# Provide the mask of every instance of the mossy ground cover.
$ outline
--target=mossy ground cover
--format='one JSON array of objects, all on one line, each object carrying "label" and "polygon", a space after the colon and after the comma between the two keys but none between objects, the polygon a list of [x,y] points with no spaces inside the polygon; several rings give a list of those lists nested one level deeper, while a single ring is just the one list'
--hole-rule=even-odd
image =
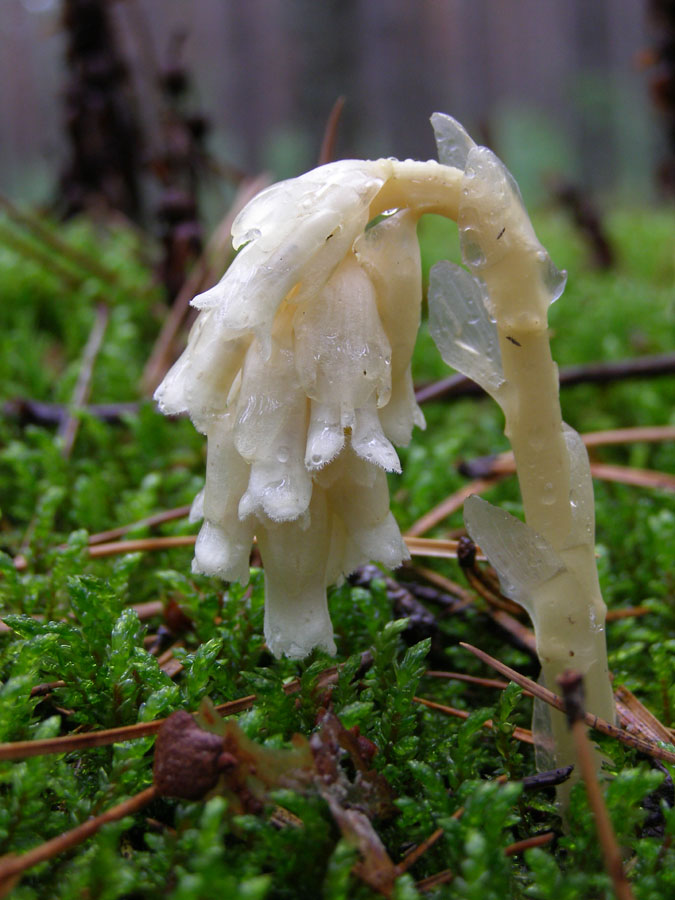
[{"label": "mossy ground cover", "polygon": [[[338,648],[337,659],[317,653],[302,663],[272,660],[262,640],[263,582],[255,569],[249,590],[191,574],[189,546],[91,559],[87,536],[190,503],[203,482],[204,442],[188,421],[164,419],[146,399],[138,406],[111,423],[82,412],[72,455],[64,460],[54,427],[6,405],[0,420],[0,613],[9,628],[0,633],[0,741],[23,741],[150,721],[180,709],[195,711],[205,696],[219,704],[255,693],[256,701],[237,718],[244,734],[268,748],[286,747],[294,732],[310,737],[327,702],[346,728],[355,727],[378,748],[372,764],[390,785],[396,814],[376,816],[372,824],[394,863],[440,828],[440,837],[394,885],[395,898],[422,896],[420,881],[449,868],[455,877],[428,892],[438,898],[594,898],[612,895],[583,788],[574,788],[566,829],[562,827],[551,789],[531,789],[521,780],[536,771],[532,747],[513,738],[514,727],[530,727],[531,704],[514,685],[506,691],[425,676],[428,668],[491,676],[458,642],[473,643],[534,678],[537,662],[493,624],[480,601],[453,612],[429,599],[426,639],[414,623],[397,619],[395,598],[383,579],[336,588],[329,599]],[[16,898],[367,898],[378,895],[353,872],[359,853],[341,834],[325,800],[311,787],[271,790],[261,811],[239,811],[220,794],[199,802],[155,798],[144,810],[105,827],[91,840],[29,871],[11,893]],[[17,251],[0,246],[0,379],[3,403],[18,397],[49,404],[69,402],[99,300],[110,306],[109,322],[93,372],[91,400],[96,403],[136,403],[142,369],[158,330],[161,299],[152,286],[147,247],[123,228],[101,231],[80,222],[59,232],[73,246],[93,256],[117,276],[111,284],[71,267],[71,276]],[[619,262],[608,273],[591,270],[583,242],[557,213],[537,219],[539,236],[558,265],[569,269],[569,288],[551,312],[554,356],[562,366],[672,351],[675,329],[673,213],[619,211],[607,221]],[[604,597],[611,610],[640,605],[649,611],[608,624],[609,659],[616,683],[626,685],[667,726],[675,708],[675,592],[672,561],[675,544],[675,497],[671,492],[596,481],[598,560]],[[154,738],[146,737],[88,750],[0,763],[0,854],[26,852],[151,785]],[[665,898],[675,894],[675,816],[669,770],[612,741],[601,741],[612,776],[606,787],[607,802],[637,898]],[[466,481],[456,463],[507,449],[500,412],[489,399],[458,399],[426,405],[427,427],[401,455],[404,474],[391,482],[394,511],[403,529]],[[675,424],[675,377],[670,376],[566,388],[562,393],[563,417],[580,432],[635,426]],[[598,461],[674,473],[674,443],[618,444],[593,451]],[[425,264],[457,252],[453,232],[432,218],[420,227]],[[448,374],[423,327],[414,366],[420,383]],[[196,528],[184,518],[132,530],[125,537],[192,535]],[[511,478],[490,489],[489,500],[519,513],[518,485]],[[546,831],[555,833],[550,844],[509,856],[504,848]],[[466,711],[468,719],[449,718],[414,701],[416,695]],[[329,697],[322,678],[336,662],[343,667]],[[174,675],[160,655],[169,645],[182,668]],[[439,536],[462,526],[458,512],[433,532]],[[454,564],[445,561],[434,568],[456,581],[463,578]],[[147,619],[140,605],[159,601],[164,609]],[[270,814],[277,806],[293,815],[285,826]],[[44,694],[31,690],[44,682],[59,682]],[[293,694],[283,689],[294,677],[301,680]],[[421,581],[412,569],[400,578]]]}]

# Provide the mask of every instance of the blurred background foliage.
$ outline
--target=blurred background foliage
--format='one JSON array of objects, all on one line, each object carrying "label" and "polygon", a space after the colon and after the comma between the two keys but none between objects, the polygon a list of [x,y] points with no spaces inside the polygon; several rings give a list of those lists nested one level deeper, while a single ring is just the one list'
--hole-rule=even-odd
[{"label": "blurred background foliage", "polygon": [[[664,4],[624,0],[516,0],[319,0],[109,0],[108,7],[122,54],[129,64],[131,95],[143,131],[145,159],[157,154],[161,133],[156,95],[158,74],[180,61],[193,76],[194,105],[209,117],[211,151],[246,172],[268,169],[276,176],[294,175],[316,162],[322,130],[336,96],[347,97],[337,156],[376,157],[382,155],[423,158],[436,156],[427,116],[436,109],[457,117],[478,140],[491,146],[513,171],[529,202],[543,194],[546,176],[559,171],[576,182],[638,202],[655,196],[654,170],[666,143],[649,96],[650,67],[661,29],[652,9]],[[0,190],[15,198],[44,202],[53,190],[54,160],[64,158],[63,109],[66,37],[60,23],[62,0],[2,0],[0,31]],[[209,206],[212,215],[222,207],[226,184],[213,184]]]}]

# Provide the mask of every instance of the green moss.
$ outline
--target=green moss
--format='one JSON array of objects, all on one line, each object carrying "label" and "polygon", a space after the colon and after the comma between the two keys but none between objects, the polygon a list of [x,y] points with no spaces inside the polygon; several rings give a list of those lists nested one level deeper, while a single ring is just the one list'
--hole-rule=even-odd
[{"label": "green moss", "polygon": [[[425,677],[426,666],[490,675],[457,644],[466,639],[532,676],[537,664],[509,643],[477,606],[435,618],[432,639],[409,646],[411,631],[397,617],[384,582],[335,588],[330,599],[338,649],[337,661],[318,653],[303,663],[272,660],[262,644],[263,578],[255,569],[249,590],[190,575],[190,548],[91,560],[86,553],[86,535],[189,503],[203,482],[204,442],[187,421],[168,421],[145,402],[115,425],[84,414],[72,457],[65,463],[51,427],[24,423],[9,414],[0,418],[0,594],[1,614],[13,630],[0,633],[0,740],[23,740],[151,720],[179,708],[194,709],[206,694],[218,703],[255,693],[258,700],[238,720],[249,738],[282,747],[297,730],[309,736],[328,697],[323,672],[336,662],[345,665],[331,695],[335,713],[379,747],[373,763],[394,789],[397,815],[375,820],[374,826],[395,863],[440,826],[443,835],[396,885],[395,897],[416,897],[415,881],[450,867],[456,877],[431,895],[440,898],[594,898],[610,892],[583,791],[574,790],[567,834],[562,834],[550,791],[524,791],[517,780],[535,770],[531,748],[512,739],[514,726],[529,727],[530,705],[515,688],[501,694],[477,686]],[[141,814],[107,826],[87,843],[29,872],[12,894],[18,898],[140,897],[369,898],[376,895],[351,872],[357,857],[316,792],[282,790],[269,797],[303,821],[303,827],[275,828],[268,814],[233,816],[220,796],[203,803],[157,799]],[[535,225],[555,261],[570,271],[569,289],[551,311],[555,357],[564,365],[673,351],[673,212],[619,212],[607,220],[619,263],[609,274],[592,271],[581,239],[558,214],[541,216]],[[675,544],[675,497],[662,491],[596,481],[599,566],[603,591],[610,609],[644,604],[649,614],[608,624],[610,663],[615,675],[666,723],[675,708],[672,548]],[[88,277],[67,290],[57,275],[4,248],[0,250],[0,383],[4,401],[19,396],[52,403],[69,399],[102,284]],[[150,784],[152,737],[93,750],[0,764],[0,853],[26,851]],[[121,230],[104,237],[81,222],[66,229],[65,238],[118,273],[116,286],[107,286],[112,313],[91,389],[95,402],[137,401],[139,376],[158,328],[148,269],[135,238]],[[500,412],[489,400],[440,401],[425,408],[429,428],[401,453],[405,474],[391,479],[393,509],[403,528],[466,482],[455,463],[507,448]],[[663,775],[615,744],[605,748],[617,774],[606,795],[639,899],[673,894],[675,821]],[[673,375],[563,390],[564,418],[580,431],[673,422],[675,379]],[[596,449],[598,461],[675,472],[674,443],[645,443]],[[431,217],[419,225],[426,272],[436,259],[458,255],[454,228]],[[173,623],[182,670],[172,678],[162,670],[146,637]],[[423,328],[414,364],[420,382],[448,373]],[[503,851],[509,844],[550,828],[558,833],[557,843],[508,858]],[[518,490],[513,479],[492,488],[489,499],[519,512]],[[130,605],[160,600],[175,616],[141,621]],[[466,722],[416,704],[417,694],[467,711]],[[162,524],[153,533],[167,536],[194,532],[185,519]],[[46,697],[30,695],[35,684],[64,681]],[[428,563],[459,582],[463,578],[453,563]],[[459,512],[434,530],[439,535],[462,524]],[[11,557],[21,552],[29,564],[17,573]],[[301,679],[298,693],[283,691],[293,677]],[[148,527],[138,526],[130,537],[148,536]],[[361,669],[365,651],[372,653],[370,669]]]}]

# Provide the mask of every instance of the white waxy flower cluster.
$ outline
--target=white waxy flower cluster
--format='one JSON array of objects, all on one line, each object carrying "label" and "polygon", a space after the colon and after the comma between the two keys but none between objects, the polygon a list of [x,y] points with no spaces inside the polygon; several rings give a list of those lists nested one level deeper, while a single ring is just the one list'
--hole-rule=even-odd
[{"label": "white waxy flower cluster", "polygon": [[394,568],[409,555],[390,511],[386,471],[401,471],[394,444],[407,445],[414,425],[425,426],[414,397],[410,361],[420,318],[421,270],[416,228],[419,213],[403,209],[367,228],[373,199],[392,175],[394,161],[347,161],[330,164],[264,190],[245,207],[233,225],[233,244],[241,250],[219,284],[192,301],[200,311],[185,350],[154,395],[165,414],[187,413],[208,439],[206,484],[193,506],[193,519],[204,518],[196,545],[193,571],[247,583],[251,544],[255,535],[264,562],[266,590],[265,637],[271,652],[301,658],[317,647],[332,653],[335,648],[325,589],[370,559]]}]

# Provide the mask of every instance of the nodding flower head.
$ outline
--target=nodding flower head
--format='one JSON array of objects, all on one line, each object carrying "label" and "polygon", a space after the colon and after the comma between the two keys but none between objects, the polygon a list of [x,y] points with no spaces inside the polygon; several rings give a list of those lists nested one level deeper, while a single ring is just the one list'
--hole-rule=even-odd
[{"label": "nodding flower head", "polygon": [[206,483],[193,506],[193,517],[204,519],[196,544],[193,571],[246,583],[251,543],[255,535],[264,562],[266,589],[265,636],[272,653],[304,658],[314,647],[335,651],[325,589],[370,559],[396,567],[408,554],[390,510],[386,472],[401,470],[394,444],[407,445],[414,425],[425,426],[413,394],[410,361],[420,317],[421,271],[416,228],[419,213],[404,208],[369,226],[373,201],[393,173],[395,160],[336,162],[266,189],[248,204],[233,223],[233,242],[239,253],[219,284],[192,300],[200,311],[184,351],[154,395],[165,414],[187,412],[208,440]]}]

